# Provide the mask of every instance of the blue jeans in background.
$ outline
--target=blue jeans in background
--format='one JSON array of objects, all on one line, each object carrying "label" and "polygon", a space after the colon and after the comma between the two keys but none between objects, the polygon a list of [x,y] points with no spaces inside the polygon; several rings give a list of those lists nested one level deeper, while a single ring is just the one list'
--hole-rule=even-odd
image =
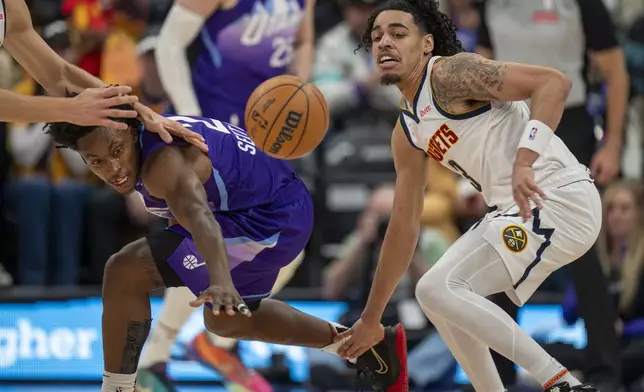
[{"label": "blue jeans in background", "polygon": [[83,225],[83,212],[85,201],[90,189],[88,185],[82,182],[68,180],[54,184],[44,177],[33,177],[22,179],[17,179],[9,182],[7,191],[8,209],[16,221],[18,240],[18,280],[21,285],[74,285],[78,283]]}]

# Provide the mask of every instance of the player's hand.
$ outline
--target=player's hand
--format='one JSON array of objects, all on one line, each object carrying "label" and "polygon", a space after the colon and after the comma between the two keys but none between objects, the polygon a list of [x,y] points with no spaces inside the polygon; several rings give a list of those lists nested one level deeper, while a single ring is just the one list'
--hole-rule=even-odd
[{"label": "player's hand", "polygon": [[133,110],[123,110],[111,108],[113,106],[129,104],[135,104],[138,100],[137,96],[127,95],[133,90],[128,86],[110,86],[103,88],[89,88],[82,91],[81,93],[65,101],[70,103],[69,107],[65,109],[65,114],[69,116],[68,122],[83,126],[100,126],[125,130],[129,127],[127,124],[113,120],[116,118],[135,118],[139,115]]},{"label": "player's hand", "polygon": [[384,339],[385,333],[384,326],[378,322],[370,322],[366,321],[361,318],[348,330],[338,335],[334,338],[334,342],[345,341],[338,350],[338,355],[342,358],[347,360],[357,358]]},{"label": "player's hand", "polygon": [[251,313],[248,307],[245,303],[232,283],[233,282],[221,284],[212,284],[205,290],[201,292],[198,298],[189,304],[193,307],[199,307],[208,301],[212,306],[212,311],[214,315],[219,315],[222,307],[223,307],[228,315],[233,316],[236,314],[235,310],[248,317],[251,317]]},{"label": "player's hand", "polygon": [[537,185],[534,179],[534,172],[531,166],[523,165],[514,165],[512,176],[512,188],[514,200],[519,208],[519,213],[524,222],[532,218],[532,209],[530,203],[531,200],[540,210],[542,207],[542,200],[546,199],[545,193]]},{"label": "player's hand", "polygon": [[141,121],[147,130],[158,134],[164,142],[171,143],[173,139],[172,135],[182,138],[191,144],[195,146],[204,152],[208,152],[208,148],[203,137],[199,134],[189,130],[180,124],[157,113],[143,104],[138,103],[134,107],[138,114]]},{"label": "player's hand", "polygon": [[621,150],[620,146],[604,145],[594,155],[591,160],[590,169],[595,180],[600,185],[606,185],[611,181],[619,174],[620,166]]}]

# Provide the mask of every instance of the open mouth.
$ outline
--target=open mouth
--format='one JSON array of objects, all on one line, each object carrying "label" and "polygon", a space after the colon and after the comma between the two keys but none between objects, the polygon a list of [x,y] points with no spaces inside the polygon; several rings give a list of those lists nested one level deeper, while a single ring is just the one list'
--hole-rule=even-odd
[{"label": "open mouth", "polygon": [[399,62],[399,60],[395,57],[391,55],[380,55],[378,59],[378,63],[381,69],[389,69],[395,67]]},{"label": "open mouth", "polygon": [[124,187],[128,182],[129,177],[130,176],[126,175],[111,181],[109,183],[116,187]]}]

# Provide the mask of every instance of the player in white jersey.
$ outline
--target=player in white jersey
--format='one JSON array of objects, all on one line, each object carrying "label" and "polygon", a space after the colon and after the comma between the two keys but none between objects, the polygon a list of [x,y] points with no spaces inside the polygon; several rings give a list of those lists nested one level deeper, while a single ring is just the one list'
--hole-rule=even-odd
[{"label": "player in white jersey", "polygon": [[[370,48],[382,74],[381,83],[398,85],[403,95],[401,115],[392,135],[392,146],[397,176],[394,207],[369,298],[360,320],[341,339],[351,335],[341,349],[343,357],[352,358],[367,350],[382,337],[381,315],[393,291],[408,267],[418,239],[425,184],[426,158],[433,159],[466,178],[482,193],[488,205],[496,207],[457,241],[418,283],[416,297],[424,312],[435,326],[477,390],[483,392],[501,392],[504,388],[491,356],[491,348],[526,369],[547,391],[596,391],[592,386],[582,384],[548,354],[501,309],[485,297],[503,291],[521,306],[550,273],[582,256],[594,243],[601,225],[601,199],[586,168],[579,164],[553,131],[558,125],[571,84],[560,72],[549,68],[491,61],[474,54],[463,53],[450,19],[438,11],[438,2],[431,0],[390,0],[372,13],[362,42]],[[523,101],[530,99],[530,111]]]},{"label": "player in white jersey", "polygon": [[[34,97],[17,94],[0,88],[0,121],[7,122],[43,123],[50,122],[68,122],[80,125],[96,125],[126,129],[122,122],[114,121],[110,118],[133,118],[138,116],[148,129],[159,134],[167,142],[172,140],[170,134],[180,136],[201,148],[206,149],[201,136],[162,116],[138,102],[136,96],[124,95],[132,92],[129,86],[114,86],[108,87],[105,83],[66,61],[53,51],[33,28],[29,10],[24,0],[0,0],[0,42],[18,63],[50,94],[58,97]],[[111,107],[124,104],[134,104],[134,110],[118,110]],[[79,94],[72,97],[62,98],[75,92]]]}]

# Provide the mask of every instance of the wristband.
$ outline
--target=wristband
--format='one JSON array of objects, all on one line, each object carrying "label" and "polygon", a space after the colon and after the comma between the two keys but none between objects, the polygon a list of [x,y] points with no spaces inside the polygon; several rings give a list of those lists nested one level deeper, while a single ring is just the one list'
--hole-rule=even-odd
[{"label": "wristband", "polygon": [[522,135],[517,148],[525,148],[535,152],[540,155],[542,154],[549,144],[555,132],[547,125],[537,120],[530,120],[527,124]]}]

